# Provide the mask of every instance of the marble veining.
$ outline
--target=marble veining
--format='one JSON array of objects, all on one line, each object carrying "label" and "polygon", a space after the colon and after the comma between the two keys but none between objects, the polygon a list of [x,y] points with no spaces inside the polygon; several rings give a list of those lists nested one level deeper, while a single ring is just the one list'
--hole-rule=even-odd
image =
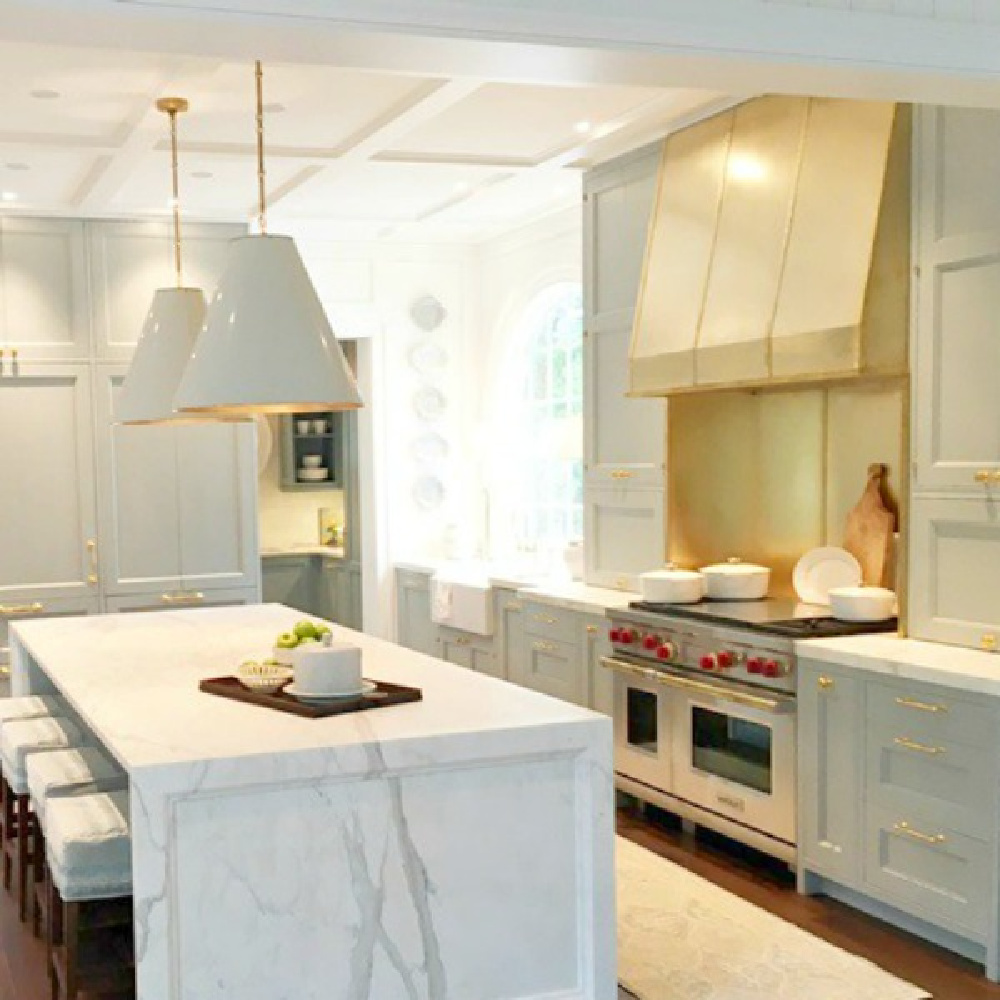
[{"label": "marble veining", "polygon": [[138,997],[142,1000],[462,1000],[480,995],[503,1000],[604,1000],[615,995],[611,725],[604,717],[357,633],[366,675],[419,685],[426,699],[419,704],[311,721],[198,693],[197,679],[227,672],[240,658],[265,652],[274,634],[303,616],[280,605],[30,622],[15,626],[11,642],[15,686],[25,692],[57,689],[128,771],[131,789]]}]

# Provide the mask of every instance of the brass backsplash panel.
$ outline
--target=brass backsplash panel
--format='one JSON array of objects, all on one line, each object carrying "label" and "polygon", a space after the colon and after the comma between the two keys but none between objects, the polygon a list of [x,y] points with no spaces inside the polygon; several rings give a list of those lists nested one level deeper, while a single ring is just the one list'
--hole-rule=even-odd
[{"label": "brass backsplash panel", "polygon": [[780,390],[726,391],[673,397],[668,400],[668,558],[678,565],[693,568],[735,556],[772,567],[771,595],[793,595],[791,579],[794,564],[804,552],[821,545],[842,545],[846,515],[861,496],[869,463],[877,461],[888,465],[890,486],[896,497],[905,496],[905,416],[908,396],[905,378],[834,386]]}]

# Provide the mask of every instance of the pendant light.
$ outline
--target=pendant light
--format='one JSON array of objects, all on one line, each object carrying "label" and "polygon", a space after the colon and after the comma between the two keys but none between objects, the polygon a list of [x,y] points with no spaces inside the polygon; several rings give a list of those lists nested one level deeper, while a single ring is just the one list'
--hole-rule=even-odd
[{"label": "pendant light", "polygon": [[262,66],[256,62],[256,102],[259,233],[233,240],[226,266],[174,401],[177,410],[242,417],[254,413],[312,412],[352,409],[362,405],[355,381],[291,237],[267,235],[263,135],[263,99]]},{"label": "pendant light", "polygon": [[205,298],[202,289],[183,287],[178,170],[177,115],[188,110],[188,102],[185,98],[167,97],[156,101],[156,108],[169,116],[172,159],[172,202],[174,239],[173,244],[176,287],[156,290],[131,365],[116,402],[117,422],[127,424],[188,423],[207,419],[194,414],[179,414],[174,409],[173,399],[188,359],[204,320],[206,308]]}]

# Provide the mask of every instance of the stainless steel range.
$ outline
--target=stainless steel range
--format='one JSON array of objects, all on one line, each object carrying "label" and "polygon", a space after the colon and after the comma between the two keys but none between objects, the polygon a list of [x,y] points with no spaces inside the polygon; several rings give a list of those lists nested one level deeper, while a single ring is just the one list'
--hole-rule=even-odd
[{"label": "stainless steel range", "polygon": [[622,790],[793,863],[796,855],[796,685],[794,640],[896,630],[896,619],[881,623],[849,623],[830,618],[828,608],[776,600],[739,602],[707,601],[689,605],[659,605],[636,601],[627,609],[608,611],[613,656],[602,658],[602,665],[614,672],[615,784]]}]

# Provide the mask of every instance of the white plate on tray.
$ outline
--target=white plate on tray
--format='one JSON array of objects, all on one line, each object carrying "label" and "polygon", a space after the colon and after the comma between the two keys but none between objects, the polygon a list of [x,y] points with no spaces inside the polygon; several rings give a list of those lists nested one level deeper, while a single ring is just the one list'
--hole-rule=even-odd
[{"label": "white plate on tray", "polygon": [[836,587],[855,587],[860,585],[862,580],[862,569],[857,559],[847,550],[836,547],[819,547],[809,551],[800,558],[793,570],[793,587],[801,601],[811,604],[829,605],[829,590]]},{"label": "white plate on tray", "polygon": [[293,681],[281,690],[300,701],[307,703],[315,703],[319,704],[354,699],[373,693],[377,690],[377,683],[365,680],[360,691],[348,694],[323,694],[299,691]]}]

